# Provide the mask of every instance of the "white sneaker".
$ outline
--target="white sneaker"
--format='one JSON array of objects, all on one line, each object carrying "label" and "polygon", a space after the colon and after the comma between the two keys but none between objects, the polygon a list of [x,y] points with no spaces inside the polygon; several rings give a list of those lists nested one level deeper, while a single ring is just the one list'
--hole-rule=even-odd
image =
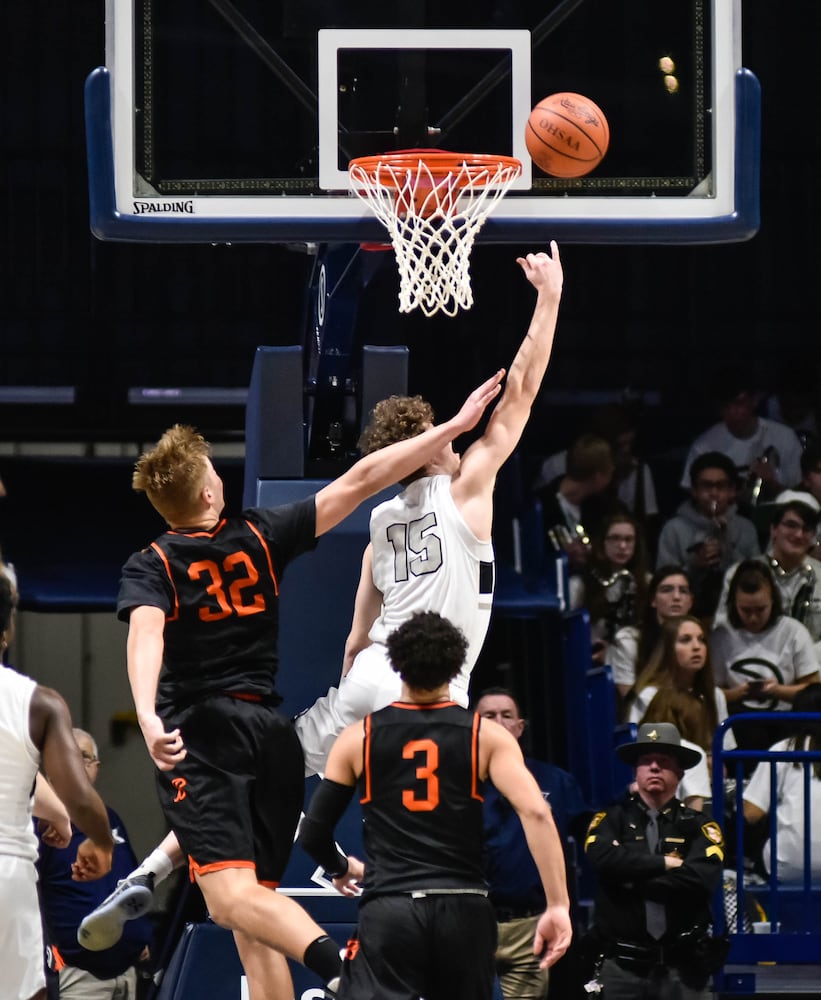
[{"label": "white sneaker", "polygon": [[111,947],[121,939],[124,923],[141,916],[149,910],[153,899],[154,874],[148,873],[131,876],[119,882],[116,889],[108,897],[83,919],[78,929],[77,940],[86,949],[92,951],[100,951]]}]

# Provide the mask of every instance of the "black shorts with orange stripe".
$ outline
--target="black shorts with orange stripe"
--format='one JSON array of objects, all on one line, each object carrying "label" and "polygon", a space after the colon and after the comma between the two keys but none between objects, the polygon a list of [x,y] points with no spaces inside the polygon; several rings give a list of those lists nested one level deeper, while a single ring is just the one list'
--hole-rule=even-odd
[{"label": "black shorts with orange stripe", "polygon": [[382,1000],[416,1000],[419,996],[431,1000],[491,1000],[495,970],[494,956],[497,940],[497,924],[492,906],[484,894],[449,892],[414,895],[407,893],[379,896],[363,901],[360,907],[357,933],[346,949],[339,994],[341,998],[378,998]]},{"label": "black shorts with orange stripe", "polygon": [[163,718],[168,731],[179,726],[188,755],[171,771],[157,771],[158,792],[164,816],[178,839],[192,871],[206,872],[231,867],[255,868],[258,880],[267,884],[278,884],[286,867],[303,804],[304,790],[304,758],[292,723],[267,702],[215,694]]}]

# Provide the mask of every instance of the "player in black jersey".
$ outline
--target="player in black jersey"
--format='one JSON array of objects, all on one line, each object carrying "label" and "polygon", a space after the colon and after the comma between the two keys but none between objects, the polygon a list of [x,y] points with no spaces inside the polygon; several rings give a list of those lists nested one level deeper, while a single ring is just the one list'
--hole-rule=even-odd
[{"label": "player in black jersey", "polygon": [[488,403],[499,393],[501,370],[472,393],[455,418],[419,436],[366,457],[310,498],[270,510],[249,509],[240,518],[223,518],[223,485],[212,464],[208,443],[190,427],[174,426],[137,462],[132,486],[145,494],[169,525],[169,531],[125,563],[118,602],[118,616],[129,623],[127,650],[128,672],[140,727],[155,765],[161,805],[216,923],[232,930],[248,980],[251,1000],[294,997],[285,955],[296,958],[329,982],[339,973],[338,947],[294,900],[266,890],[276,886],[285,868],[304,797],[303,756],[292,724],[276,710],[278,598],[284,568],[369,497],[412,472],[478,421]]},{"label": "player in black jersey", "polygon": [[[488,776],[518,812],[549,903],[537,926],[533,949],[544,968],[554,964],[568,948],[571,934],[563,852],[550,809],[526,766],[516,739],[497,723],[483,719],[450,701],[448,685],[465,660],[466,642],[462,632],[435,612],[418,612],[388,636],[389,659],[403,681],[403,699],[345,729],[331,749],[324,777],[300,826],[299,843],[333,877],[336,888],[345,895],[362,894],[357,935],[348,947],[338,996],[350,1000],[378,997],[382,1000],[489,1000],[493,989],[496,924],[482,871],[482,783]],[[358,785],[363,811],[366,864],[338,852],[332,833]]]}]

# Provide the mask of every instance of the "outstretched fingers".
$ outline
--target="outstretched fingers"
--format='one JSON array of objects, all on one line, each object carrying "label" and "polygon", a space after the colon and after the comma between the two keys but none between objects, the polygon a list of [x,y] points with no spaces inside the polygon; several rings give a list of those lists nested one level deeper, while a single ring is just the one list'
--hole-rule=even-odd
[{"label": "outstretched fingers", "polygon": [[542,251],[528,254],[524,257],[518,257],[517,262],[530,282],[536,286],[553,282],[560,288],[563,276],[558,246],[554,239],[550,243],[550,253]]}]

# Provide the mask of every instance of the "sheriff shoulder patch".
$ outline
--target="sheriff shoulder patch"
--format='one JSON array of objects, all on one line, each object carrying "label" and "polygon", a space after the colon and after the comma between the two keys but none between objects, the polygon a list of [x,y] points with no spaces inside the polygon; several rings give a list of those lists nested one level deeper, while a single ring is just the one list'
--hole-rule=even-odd
[{"label": "sheriff shoulder patch", "polygon": [[702,831],[707,839],[709,839],[712,843],[721,845],[723,842],[723,836],[720,826],[715,822],[708,822],[701,827]]}]

